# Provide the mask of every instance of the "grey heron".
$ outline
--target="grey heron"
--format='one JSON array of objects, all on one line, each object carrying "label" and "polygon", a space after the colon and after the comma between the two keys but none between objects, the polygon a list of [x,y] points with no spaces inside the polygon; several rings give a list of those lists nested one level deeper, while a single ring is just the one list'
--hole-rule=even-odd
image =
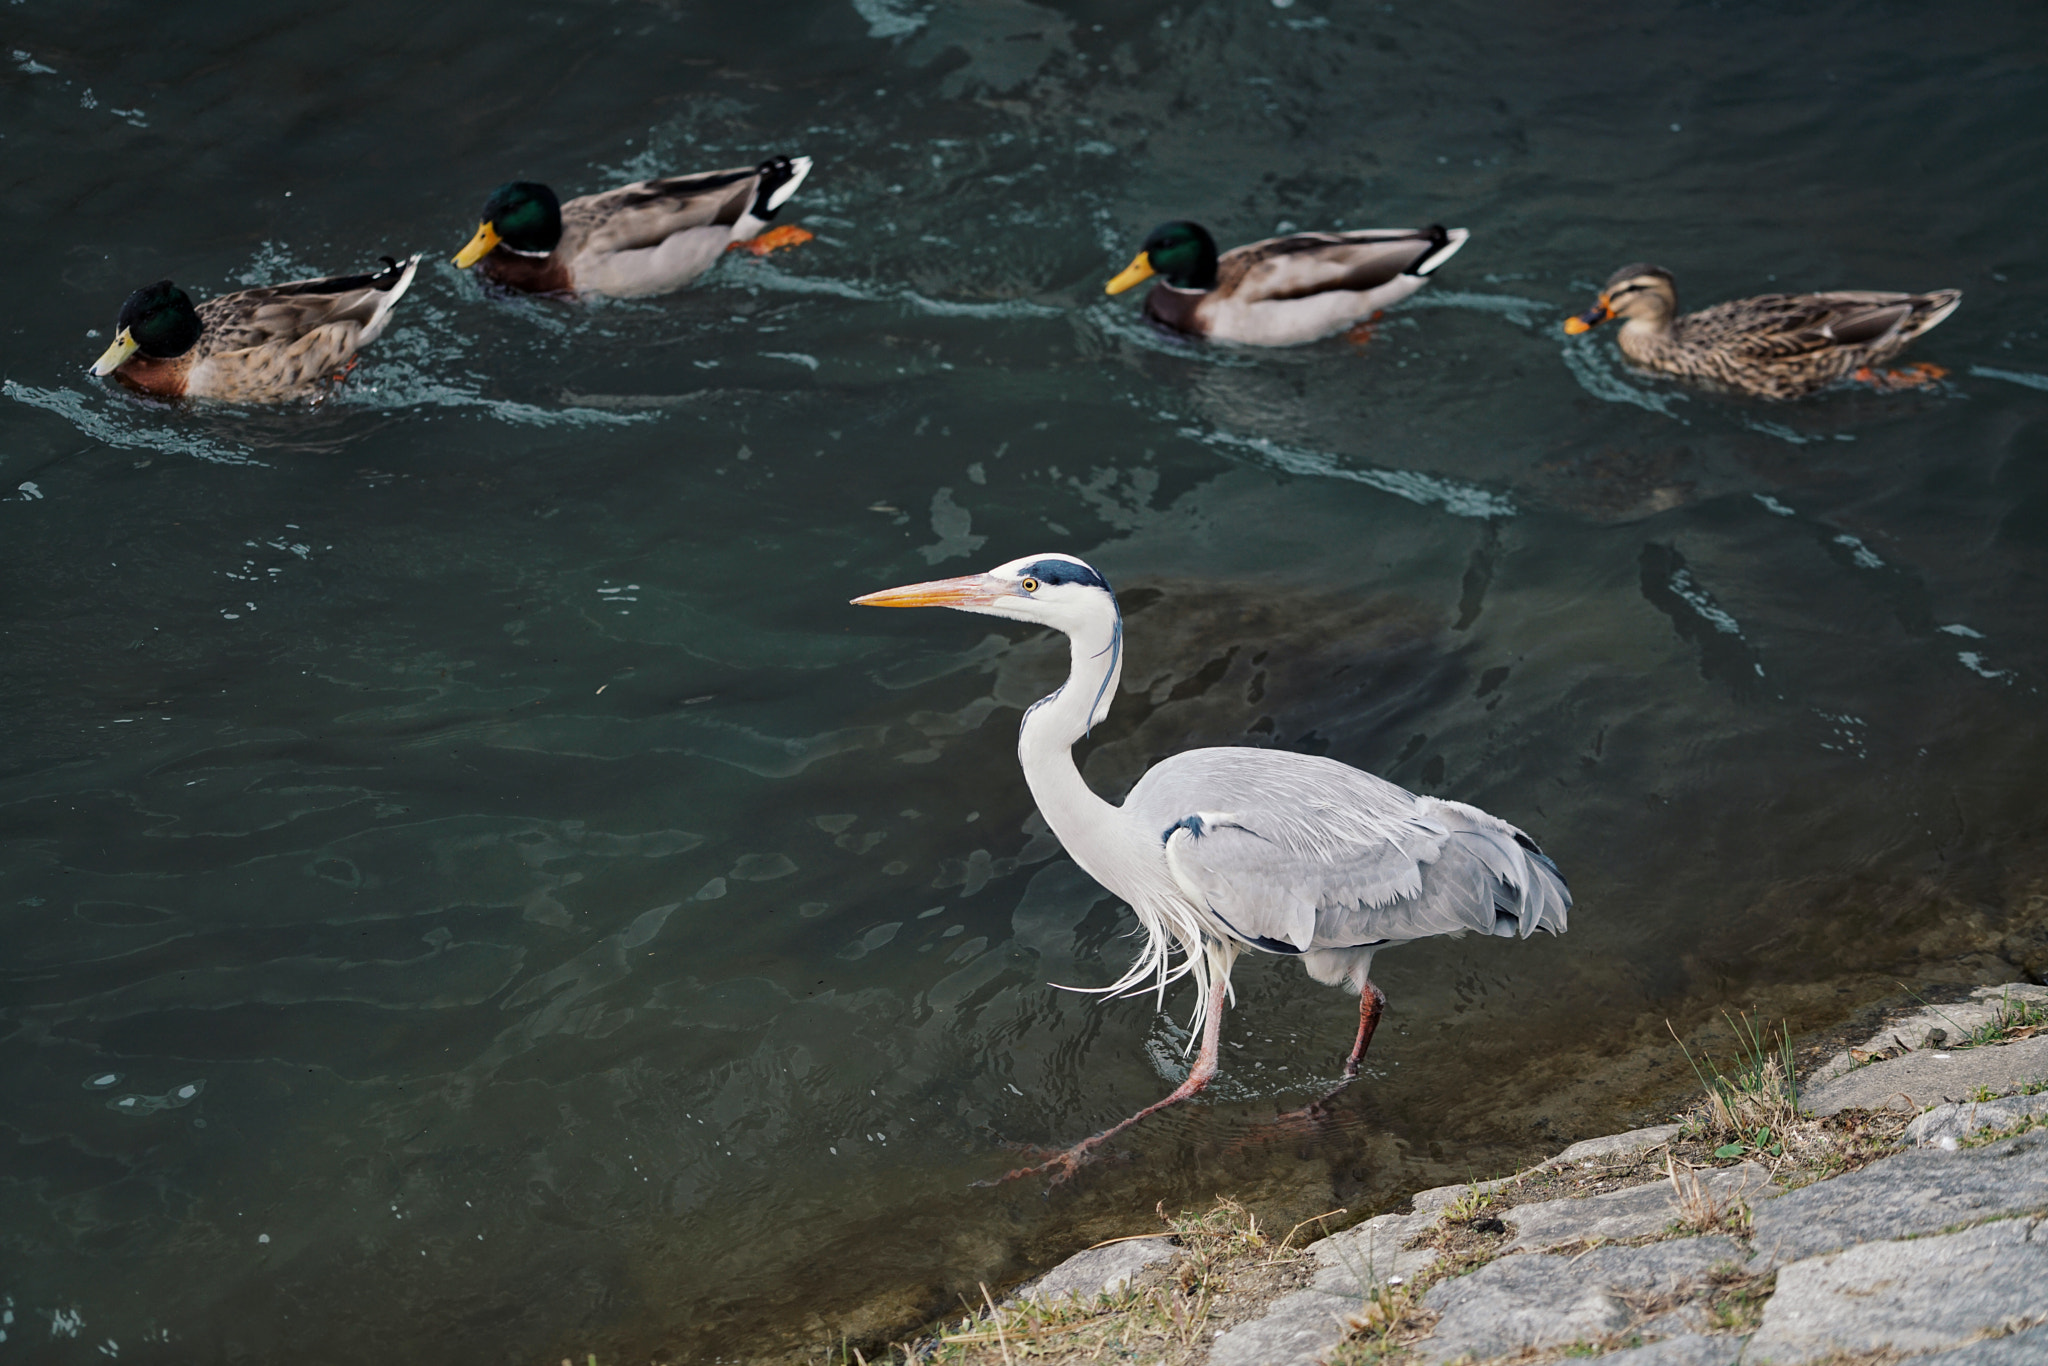
[{"label": "grey heron", "polygon": [[1162,1004],[1167,985],[1186,976],[1199,988],[1191,1028],[1202,1044],[1185,1081],[1167,1097],[1044,1164],[1069,1176],[1092,1149],[1135,1123],[1202,1090],[1217,1072],[1220,1028],[1234,961],[1247,949],[1293,956],[1321,983],[1346,986],[1360,995],[1359,1027],[1343,1075],[1355,1077],[1385,1004],[1368,971],[1378,950],[1432,935],[1468,932],[1525,939],[1538,930],[1563,933],[1572,897],[1555,865],[1523,831],[1469,805],[1416,794],[1332,759],[1251,747],[1200,748],[1172,756],[1148,770],[1118,807],[1091,790],[1072,759],[1071,747],[1108,715],[1123,664],[1123,627],[1115,597],[1102,574],[1074,556],[1046,553],[1022,557],[982,573],[883,590],[851,600],[855,606],[941,606],[1049,626],[1069,637],[1071,664],[1067,682],[1026,710],[1017,747],[1026,782],[1044,819],[1078,866],[1129,904],[1148,936],[1130,970],[1102,992],[1116,995],[1154,984]]}]

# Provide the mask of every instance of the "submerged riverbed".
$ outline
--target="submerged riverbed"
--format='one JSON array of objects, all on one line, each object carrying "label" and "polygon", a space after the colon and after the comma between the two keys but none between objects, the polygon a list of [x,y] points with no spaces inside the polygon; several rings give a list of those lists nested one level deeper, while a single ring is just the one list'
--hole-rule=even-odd
[{"label": "submerged riverbed", "polygon": [[[1818,1028],[1909,980],[1989,981],[2048,972],[2041,680],[2048,675],[2048,342],[2041,325],[2048,22],[2033,9],[1608,7],[1566,16],[1484,5],[832,1],[771,8],[648,3],[91,10],[30,1],[10,7],[0,242],[18,270],[0,343],[0,672],[8,734],[0,780],[0,1295],[15,1315],[0,1349],[31,1360],[790,1359],[892,1334],[1129,1225],[1130,1212],[1239,1195],[1273,1225],[1500,1168],[1659,1109],[1691,1078],[1669,1037],[1743,1006]],[[1068,1187],[976,1184],[1138,1109],[1178,1079],[1189,999],[1097,1001],[1132,952],[1130,915],[1068,862],[1034,815],[1012,754],[1019,711],[1064,676],[1058,639],[954,613],[856,613],[847,598],[1040,550],[1084,555],[1120,592],[1129,636],[1123,693],[1081,754],[1106,797],[1180,747],[1256,743],[1325,754],[1501,814],[1554,854],[1579,902],[1561,940],[1419,943],[1374,965],[1390,1001],[1367,1074],[1316,1125],[1274,1124],[1330,1084],[1356,1022],[1351,1001],[1273,959],[1243,962],[1212,1098],[1161,1116]],[[493,299],[448,264],[492,186],[517,174],[578,194],[643,175],[748,164],[779,150],[818,162],[786,216],[819,237],[668,298],[590,306]],[[1963,289],[1962,309],[1908,355],[1949,369],[1938,388],[1773,405],[1687,393],[1627,372],[1607,335],[1559,331],[1615,266],[1646,258],[1672,269],[1684,304],[1787,288]],[[199,297],[419,249],[430,262],[348,385],[316,410],[166,409],[84,378],[127,291],[168,274]],[[1156,221],[1183,215],[1230,243],[1305,227],[1464,225],[1472,242],[1371,337],[1261,355],[1165,340],[1100,289]]]}]

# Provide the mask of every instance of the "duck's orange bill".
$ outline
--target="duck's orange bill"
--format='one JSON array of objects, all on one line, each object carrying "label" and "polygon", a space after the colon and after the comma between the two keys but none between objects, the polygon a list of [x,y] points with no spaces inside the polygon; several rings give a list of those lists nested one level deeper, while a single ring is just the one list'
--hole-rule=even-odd
[{"label": "duck's orange bill", "polygon": [[1567,334],[1576,335],[1588,331],[1610,319],[1613,315],[1605,296],[1602,296],[1593,307],[1583,314],[1574,316],[1566,320],[1563,327]]},{"label": "duck's orange bill", "polygon": [[499,234],[489,220],[480,224],[475,234],[469,242],[452,260],[458,268],[469,268],[489,254],[501,241]]},{"label": "duck's orange bill", "polygon": [[1013,591],[1006,582],[986,574],[975,574],[883,590],[852,599],[850,604],[880,607],[917,607],[926,606],[961,607],[984,606]]},{"label": "duck's orange bill", "polygon": [[1146,252],[1140,252],[1132,263],[1105,285],[1105,292],[1112,295],[1121,293],[1150,278],[1156,273]]}]

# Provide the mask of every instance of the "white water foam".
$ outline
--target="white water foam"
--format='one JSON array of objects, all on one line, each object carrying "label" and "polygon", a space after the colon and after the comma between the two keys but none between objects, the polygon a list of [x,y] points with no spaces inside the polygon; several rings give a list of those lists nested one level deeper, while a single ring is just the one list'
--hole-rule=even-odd
[{"label": "white water foam", "polygon": [[1179,434],[1214,445],[1252,452],[1270,466],[1297,475],[1343,479],[1360,483],[1423,506],[1439,506],[1452,515],[1482,519],[1516,516],[1517,509],[1509,498],[1481,488],[1411,471],[1346,467],[1333,455],[1257,438],[1249,438],[1184,426]]}]

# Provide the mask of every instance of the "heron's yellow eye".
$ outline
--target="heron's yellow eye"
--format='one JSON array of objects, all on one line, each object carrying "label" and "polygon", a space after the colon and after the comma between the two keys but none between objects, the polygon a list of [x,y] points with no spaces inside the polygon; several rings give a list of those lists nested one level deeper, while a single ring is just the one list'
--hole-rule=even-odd
[{"label": "heron's yellow eye", "polygon": [[1038,580],[1026,577],[1021,584],[1022,588],[1027,592],[1036,592],[1039,586]]}]

